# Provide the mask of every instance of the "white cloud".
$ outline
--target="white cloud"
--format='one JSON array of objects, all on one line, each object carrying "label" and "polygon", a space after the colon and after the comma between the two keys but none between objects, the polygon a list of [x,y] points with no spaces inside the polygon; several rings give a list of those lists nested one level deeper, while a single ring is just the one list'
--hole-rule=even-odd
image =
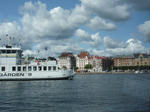
[{"label": "white cloud", "polygon": [[120,42],[116,40],[111,39],[111,38],[107,36],[105,37],[104,38],[104,44],[105,48],[113,49],[116,48],[124,48],[126,46],[122,43],[124,42]]},{"label": "white cloud", "polygon": [[106,20],[101,18],[101,17],[94,15],[93,17],[93,12],[91,10],[87,9],[88,8],[84,5],[82,4],[80,5],[76,5],[76,6],[72,11],[71,16],[70,14],[69,19],[70,21],[78,26],[86,25],[87,26],[92,30],[114,30],[116,29],[116,25],[110,22],[106,21]]},{"label": "white cloud", "polygon": [[24,57],[31,56],[36,56],[36,52],[34,50],[34,52],[31,50],[24,50],[23,55]]},{"label": "white cloud", "polygon": [[10,36],[12,40],[13,38],[14,40],[14,37],[18,39],[14,41],[13,39],[11,43],[14,44],[16,44],[16,42],[19,42],[20,38],[20,33],[17,32],[21,32],[21,29],[16,22],[3,22],[5,23],[0,23],[0,42],[1,46],[3,44],[7,45],[5,44],[8,44]]},{"label": "white cloud", "polygon": [[104,18],[116,21],[120,21],[125,20],[129,18],[128,6],[124,4],[119,4],[121,3],[117,1],[119,0],[94,0],[94,3],[93,0],[80,0],[83,6],[84,6],[89,10],[93,12],[91,13],[94,13],[99,16]]},{"label": "white cloud", "polygon": [[82,43],[87,45],[88,46],[96,48],[99,48],[102,42],[101,38],[99,34],[100,33],[90,34],[87,32],[81,29],[78,29],[75,34],[78,38],[79,36],[79,39],[78,40]]},{"label": "white cloud", "polygon": [[90,35],[88,34],[89,33],[81,29],[78,29],[75,34],[77,36],[83,39],[84,40],[89,40],[90,39]]},{"label": "white cloud", "polygon": [[143,39],[146,41],[150,42],[150,19],[149,21],[145,21],[144,24],[139,25],[139,27],[138,27],[140,32],[143,34]]},{"label": "white cloud", "polygon": [[104,56],[111,56],[107,54],[104,50],[98,49],[89,49],[86,51],[90,52],[91,55]]},{"label": "white cloud", "polygon": [[[125,42],[118,42],[109,37],[104,37],[104,43],[105,49],[99,49],[101,48],[94,49],[90,49],[89,47],[88,51],[92,54],[95,55],[104,56],[108,56],[123,55],[130,55],[134,53],[145,53],[146,51],[145,47],[142,44],[142,42],[136,39],[131,38],[129,39]],[[106,44],[108,45],[105,45]]]},{"label": "white cloud", "polygon": [[115,24],[106,22],[105,20],[97,16],[95,16],[95,17],[91,19],[89,23],[86,25],[93,30],[115,30],[116,29],[116,25]]},{"label": "white cloud", "polygon": [[146,50],[144,46],[143,46],[141,41],[131,38],[129,39],[124,43],[121,44],[125,47],[119,46],[118,46],[114,48],[110,47],[112,48],[106,48],[106,52],[112,55],[117,55],[130,54],[142,52],[146,52]]},{"label": "white cloud", "polygon": [[82,5],[77,5],[73,10],[72,8],[72,12],[70,16],[69,15],[69,20],[73,23],[77,25],[80,25],[85,24],[89,21],[90,17],[90,12],[86,10],[86,8]]},{"label": "white cloud", "polygon": [[32,37],[41,38],[58,39],[68,38],[72,36],[73,33],[76,28],[76,26],[75,24],[70,22],[68,18],[70,16],[70,12],[69,10],[65,10],[60,7],[57,7],[48,11],[46,8],[45,4],[39,2],[32,4],[31,2],[27,2],[21,9],[23,16],[21,20],[23,27],[24,32],[28,32],[28,36],[29,35]]},{"label": "white cloud", "polygon": [[[76,6],[73,10],[66,10],[60,7],[56,7],[52,9],[48,10],[45,4],[39,1],[34,3],[30,2],[26,2],[20,9],[20,11],[22,15],[22,17],[18,23],[16,22],[1,23],[0,26],[0,34],[3,35],[9,34],[10,35],[16,37],[16,40],[21,40],[24,51],[25,49],[25,54],[29,53],[30,54],[38,50],[41,50],[43,55],[49,55],[45,53],[43,49],[45,45],[49,47],[49,51],[51,55],[56,55],[61,52],[68,51],[77,52],[82,49],[81,47],[77,45],[73,42],[72,37],[77,28],[88,20],[89,20],[88,12],[84,10],[84,8],[80,6]],[[3,38],[1,41],[4,40]]]},{"label": "white cloud", "polygon": [[[95,33],[91,34],[79,28],[83,27],[86,29],[87,27],[94,30],[116,30],[116,25],[111,21],[120,21],[128,19],[129,15],[128,6],[123,3],[117,1],[120,0],[111,1],[113,0],[95,0],[93,3],[93,0],[81,0],[81,4],[78,5],[74,8],[70,10],[66,10],[60,7],[56,7],[52,9],[47,9],[46,4],[39,1],[34,3],[30,2],[26,2],[20,9],[22,16],[19,22],[10,22],[0,23],[0,34],[6,35],[7,34],[17,38],[16,40],[21,40],[23,48],[26,51],[23,53],[33,55],[39,50],[43,57],[44,56],[49,55],[54,56],[58,55],[62,52],[72,52],[76,53],[85,49],[81,48],[84,46],[89,51],[94,54],[99,55],[105,54],[106,56],[115,54],[136,52],[144,50],[142,43],[138,40],[133,39],[124,43],[114,40],[109,37],[104,37],[104,43],[105,49],[101,50],[100,48],[103,43],[99,33]],[[145,35],[145,39],[149,39],[149,32],[148,30],[150,25],[147,22],[139,27],[140,31]],[[47,51],[44,50],[44,47],[48,47]],[[75,33],[75,37],[73,37],[74,35]],[[73,39],[77,37],[77,39]]]},{"label": "white cloud", "polygon": [[36,44],[33,49],[34,52],[36,52],[36,55],[39,51],[39,57],[53,56],[57,56],[61,54],[63,52],[69,52],[78,53],[83,50],[83,48],[79,46],[76,42],[73,41],[75,40],[69,39],[65,39],[63,40],[56,40],[58,41],[54,40],[45,40]]},{"label": "white cloud", "polygon": [[6,23],[1,23],[0,25],[0,29],[1,33],[6,34],[11,33],[9,34],[14,35],[18,33],[19,30],[20,32],[20,27],[18,26],[16,22],[4,22]]}]

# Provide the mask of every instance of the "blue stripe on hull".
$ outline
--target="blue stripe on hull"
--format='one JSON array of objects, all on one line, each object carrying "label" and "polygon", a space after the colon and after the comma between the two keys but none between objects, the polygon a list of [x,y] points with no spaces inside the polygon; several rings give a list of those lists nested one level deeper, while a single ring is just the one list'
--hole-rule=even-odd
[{"label": "blue stripe on hull", "polygon": [[74,78],[72,77],[63,77],[59,78],[21,78],[17,79],[19,78],[9,79],[0,79],[0,81],[27,81],[40,80],[72,80]]}]

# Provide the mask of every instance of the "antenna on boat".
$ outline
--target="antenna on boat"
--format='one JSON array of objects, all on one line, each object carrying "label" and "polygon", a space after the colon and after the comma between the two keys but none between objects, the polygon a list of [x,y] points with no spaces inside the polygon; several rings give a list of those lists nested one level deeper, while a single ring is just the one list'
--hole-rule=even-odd
[{"label": "antenna on boat", "polygon": [[[6,34],[6,38],[8,39],[8,34]],[[8,42],[9,44],[9,39]]]},{"label": "antenna on boat", "polygon": [[8,45],[11,46],[11,39],[12,37],[10,35],[9,39],[8,43],[9,41]]},{"label": "antenna on boat", "polygon": [[12,37],[7,34],[6,33],[6,37],[8,40],[7,46],[11,46],[11,41]]},{"label": "antenna on boat", "polygon": [[21,47],[21,39],[19,39],[19,47]]},{"label": "antenna on boat", "polygon": [[41,57],[39,56],[40,50],[37,50],[37,54],[36,58],[39,59]]},{"label": "antenna on boat", "polygon": [[14,46],[15,46],[15,45],[14,41],[15,37],[12,37],[12,42]]},{"label": "antenna on boat", "polygon": [[48,49],[48,47],[46,45],[44,49],[47,51]]},{"label": "antenna on boat", "polygon": [[48,52],[48,47],[46,45],[45,48],[44,48],[46,52],[46,55],[48,55],[47,50]]}]

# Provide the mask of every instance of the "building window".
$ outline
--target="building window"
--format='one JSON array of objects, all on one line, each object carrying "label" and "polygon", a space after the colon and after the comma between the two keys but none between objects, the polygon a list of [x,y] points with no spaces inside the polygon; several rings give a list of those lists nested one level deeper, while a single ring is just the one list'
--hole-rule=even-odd
[{"label": "building window", "polygon": [[21,66],[18,66],[17,69],[19,71],[21,71]]},{"label": "building window", "polygon": [[26,66],[23,66],[23,71],[26,71]]},{"label": "building window", "polygon": [[145,62],[145,65],[147,65],[147,62]]},{"label": "building window", "polygon": [[28,66],[28,71],[31,71],[32,69],[32,67],[30,66]]},{"label": "building window", "polygon": [[143,59],[143,57],[140,57],[141,62]]},{"label": "building window", "polygon": [[42,69],[41,65],[40,67],[39,65],[38,70],[41,71]]},{"label": "building window", "polygon": [[16,67],[14,67],[16,66],[12,67],[12,71],[16,71]]},{"label": "building window", "polygon": [[45,72],[47,70],[47,66],[44,66],[43,69]]}]

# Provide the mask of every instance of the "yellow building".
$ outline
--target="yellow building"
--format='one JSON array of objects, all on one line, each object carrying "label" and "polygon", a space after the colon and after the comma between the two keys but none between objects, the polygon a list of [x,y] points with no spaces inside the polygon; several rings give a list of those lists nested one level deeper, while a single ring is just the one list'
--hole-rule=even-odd
[{"label": "yellow building", "polygon": [[135,66],[150,66],[150,56],[148,54],[140,53],[138,54],[134,54],[135,60]]}]

